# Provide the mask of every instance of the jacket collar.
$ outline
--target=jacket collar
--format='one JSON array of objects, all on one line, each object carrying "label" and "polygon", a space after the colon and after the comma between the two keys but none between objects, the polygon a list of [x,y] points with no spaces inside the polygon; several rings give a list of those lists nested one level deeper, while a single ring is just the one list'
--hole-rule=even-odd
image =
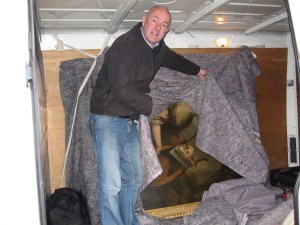
[{"label": "jacket collar", "polygon": [[[146,48],[152,49],[145,40],[142,33],[141,29],[142,25],[142,22],[140,22],[132,28],[132,30],[135,34],[138,40],[142,45],[144,47],[148,47]],[[159,43],[159,45],[162,45],[163,41],[163,38]]]}]

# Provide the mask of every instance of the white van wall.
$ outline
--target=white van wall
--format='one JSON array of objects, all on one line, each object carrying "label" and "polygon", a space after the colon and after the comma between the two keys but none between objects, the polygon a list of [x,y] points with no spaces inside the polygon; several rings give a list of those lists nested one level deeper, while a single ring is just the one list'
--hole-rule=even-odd
[{"label": "white van wall", "polygon": [[[166,37],[166,44],[171,48],[216,48],[215,42],[217,38],[223,37],[230,38],[231,42],[230,47],[235,48],[244,45],[251,47],[258,46],[256,47],[277,48],[283,48],[287,47],[287,37],[280,35],[276,36],[273,34],[256,32],[256,34],[244,35],[231,31],[219,33],[213,32],[192,30],[191,32],[187,33],[177,34],[171,31]],[[66,44],[79,49],[97,49],[101,48],[107,36],[108,36],[105,30],[98,30],[93,29],[89,30],[47,30],[42,31],[42,50],[52,50],[56,49],[57,41],[57,37]],[[127,31],[125,30],[120,30],[110,37],[109,46],[115,39],[117,37]]]}]

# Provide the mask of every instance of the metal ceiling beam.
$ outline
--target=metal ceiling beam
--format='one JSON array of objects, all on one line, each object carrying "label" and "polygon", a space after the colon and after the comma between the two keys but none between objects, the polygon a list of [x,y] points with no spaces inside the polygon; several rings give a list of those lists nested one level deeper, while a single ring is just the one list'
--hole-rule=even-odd
[{"label": "metal ceiling beam", "polygon": [[91,9],[85,8],[40,8],[39,11],[47,11],[45,12],[49,11],[52,12],[61,11],[78,12],[115,12],[118,10],[116,9],[97,9],[89,8]]},{"label": "metal ceiling beam", "polygon": [[195,14],[194,13],[189,16],[187,20],[175,28],[174,29],[175,32],[177,33],[181,33],[188,29],[194,22],[206,16],[222,7],[232,1],[233,0],[216,0],[210,4],[209,5],[204,7],[202,6],[198,7]]},{"label": "metal ceiling beam", "polygon": [[257,25],[250,28],[243,32],[245,33],[242,34],[246,35],[257,31],[262,29],[263,28],[275,23],[282,20],[287,18],[288,17],[287,12],[284,12],[272,18],[266,20],[262,22]]},{"label": "metal ceiling beam", "polygon": [[282,8],[283,6],[283,5],[267,4],[259,4],[249,3],[245,3],[231,2],[233,3],[229,3],[229,5],[239,6],[243,6],[258,7],[262,7],[277,8]]},{"label": "metal ceiling beam", "polygon": [[118,8],[118,9],[111,20],[111,21],[106,30],[107,30],[108,33],[111,34],[115,33],[124,19],[136,3],[139,0],[126,0],[128,1],[123,1]]}]

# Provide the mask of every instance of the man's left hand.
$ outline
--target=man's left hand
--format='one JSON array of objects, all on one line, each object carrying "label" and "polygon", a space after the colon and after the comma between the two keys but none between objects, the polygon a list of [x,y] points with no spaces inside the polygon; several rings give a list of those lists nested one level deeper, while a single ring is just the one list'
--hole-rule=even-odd
[{"label": "man's left hand", "polygon": [[209,70],[205,68],[201,68],[203,69],[200,69],[199,73],[195,76],[199,77],[201,80],[205,80],[206,79],[205,76],[208,75],[209,71]]}]

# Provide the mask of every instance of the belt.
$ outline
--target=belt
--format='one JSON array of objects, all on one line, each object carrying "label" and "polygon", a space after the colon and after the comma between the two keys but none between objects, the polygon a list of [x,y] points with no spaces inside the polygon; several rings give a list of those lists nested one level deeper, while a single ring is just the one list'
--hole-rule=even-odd
[{"label": "belt", "polygon": [[135,114],[137,115],[127,116],[117,116],[120,118],[134,120],[139,120],[139,115]]},{"label": "belt", "polygon": [[131,117],[127,116],[117,116],[124,119],[133,119]]}]

